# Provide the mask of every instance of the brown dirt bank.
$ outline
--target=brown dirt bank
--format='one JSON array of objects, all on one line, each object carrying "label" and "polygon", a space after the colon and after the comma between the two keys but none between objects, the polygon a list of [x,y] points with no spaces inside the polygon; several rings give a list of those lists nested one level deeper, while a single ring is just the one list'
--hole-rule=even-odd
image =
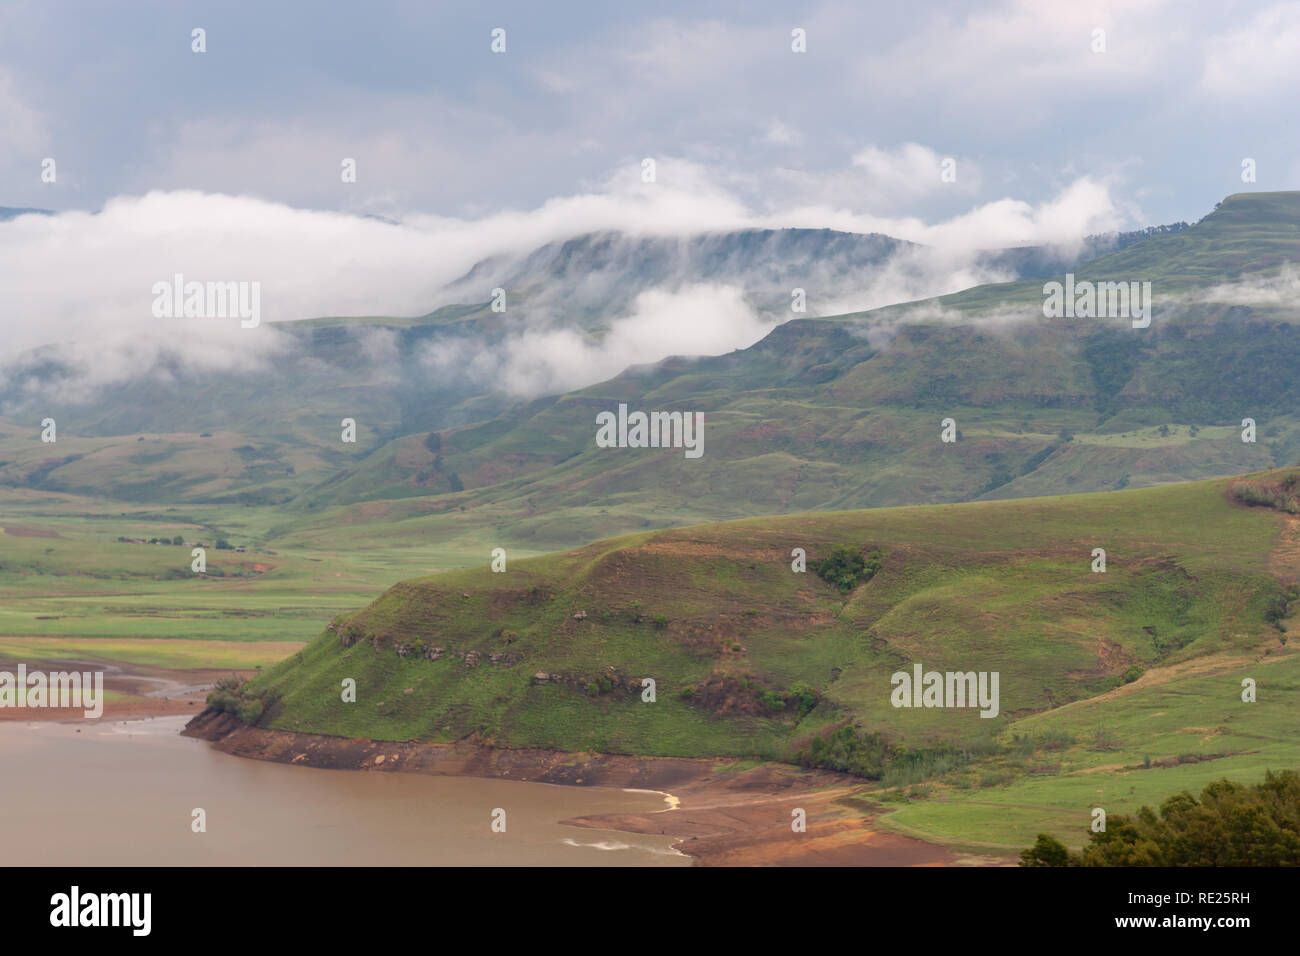
[{"label": "brown dirt bank", "polygon": [[[230,669],[172,669],[130,664],[131,672],[124,671],[121,666],[96,660],[49,659],[24,659],[28,672],[104,671],[104,690],[118,696],[105,700],[99,721],[113,721],[184,714],[196,714],[204,708],[208,688],[221,678],[230,676]],[[65,722],[86,720],[83,708],[32,708],[0,707],[0,721]],[[0,658],[0,670],[16,672],[17,662]],[[254,675],[256,671],[232,671],[246,679]]]},{"label": "brown dirt bank", "polygon": [[[776,764],[745,768],[734,760],[635,756],[410,742],[387,742],[248,727],[231,715],[204,711],[189,722],[182,734],[210,741],[217,749],[233,755],[318,768],[474,776],[560,784],[668,791],[680,802],[676,809],[644,813],[598,815],[562,821],[573,826],[680,837],[674,847],[693,858],[695,865],[952,865],[964,862],[944,847],[874,828],[878,813],[860,801],[844,799],[863,785],[855,777]],[[791,810],[805,810],[807,832],[793,832]]]}]

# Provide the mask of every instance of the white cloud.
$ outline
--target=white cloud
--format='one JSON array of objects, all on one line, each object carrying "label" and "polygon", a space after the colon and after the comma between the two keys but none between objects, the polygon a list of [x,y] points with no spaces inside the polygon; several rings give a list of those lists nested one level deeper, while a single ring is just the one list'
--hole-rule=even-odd
[{"label": "white cloud", "polygon": [[[647,92],[654,92],[653,86],[690,89],[698,93],[702,84],[714,81],[719,75],[736,74],[767,47],[777,53],[783,49],[778,37],[774,44],[766,31],[752,27],[744,27],[714,19],[693,21],[661,19],[644,25],[635,35],[635,45],[611,51],[610,61],[621,62],[632,80],[648,84]],[[604,62],[599,66],[607,71],[611,64]]]},{"label": "white cloud", "polygon": [[[910,141],[892,151],[869,145],[852,157],[852,165],[863,170],[867,180],[865,185],[872,195],[899,201],[905,201],[946,189],[971,194],[979,189],[979,172],[975,164],[967,160],[957,161],[956,157],[945,157],[930,148]],[[952,160],[952,181],[944,182],[943,174],[945,160]]]},{"label": "white cloud", "polygon": [[858,320],[852,328],[854,334],[866,340],[875,349],[885,349],[889,346],[902,328],[913,325],[969,326],[997,334],[1010,332],[1018,327],[1041,321],[1041,312],[1037,309],[1018,309],[998,308],[977,312],[968,312],[948,309],[934,301],[884,310]]},{"label": "white cloud", "polygon": [[[868,307],[951,291],[992,278],[975,266],[975,250],[1024,241],[1065,241],[1114,227],[1122,218],[1105,184],[1082,178],[1039,206],[1004,198],[942,222],[880,217],[816,203],[782,211],[752,210],[727,187],[735,173],[664,157],[656,184],[642,184],[635,162],[619,169],[592,192],[552,199],[532,210],[508,210],[473,220],[419,215],[397,224],[341,213],[299,209],[251,197],[176,191],[113,199],[97,214],[73,212],[0,223],[0,285],[5,291],[0,363],[36,346],[58,343],[87,369],[87,383],[100,384],[142,374],[163,354],[210,368],[258,368],[272,359],[280,347],[273,322],[329,315],[419,315],[451,301],[465,302],[472,291],[451,300],[442,288],[488,255],[529,251],[550,241],[603,230],[639,235],[682,235],[747,228],[809,227],[883,233],[932,245],[861,279],[861,294],[833,303],[809,301],[813,313]],[[700,286],[652,290],[638,298],[634,314],[614,322],[604,340],[592,343],[573,330],[536,324],[487,362],[489,372],[505,374],[517,394],[568,388],[609,377],[631,362],[653,361],[669,354],[715,354],[753,343],[766,328],[733,287]],[[237,319],[157,319],[152,315],[153,285],[180,273],[189,280],[260,282],[263,327],[241,330]],[[377,338],[366,346],[379,356],[393,344]]]},{"label": "white cloud", "polygon": [[[1167,0],[1128,0],[1103,7],[1050,0],[1012,0],[954,17],[942,13],[925,18],[925,28],[905,36],[880,55],[862,58],[855,71],[858,85],[868,90],[886,90],[897,105],[925,102],[939,115],[997,123],[1002,129],[1061,120],[1061,111],[1076,102],[1116,93],[1128,95],[1164,78],[1172,62],[1186,47],[1181,26],[1169,16]],[[1106,53],[1092,50],[1094,29],[1105,30]]]},{"label": "white cloud", "polygon": [[512,336],[493,351],[486,350],[477,338],[435,342],[427,346],[421,359],[436,372],[445,373],[468,369],[472,379],[515,396],[529,397],[572,390],[609,379],[632,365],[653,363],[674,355],[714,355],[751,345],[772,329],[772,321],[761,318],[735,286],[694,284],[675,291],[649,290],[639,295],[630,315],[613,320],[604,336],[594,340],[571,328],[530,329]]},{"label": "white cloud", "polygon": [[884,306],[940,296],[985,283],[1009,281],[1015,276],[982,266],[968,249],[947,249],[919,246],[905,249],[892,257],[879,269],[861,277],[861,286],[856,291],[824,301],[813,298],[809,303],[809,309],[819,315],[837,315],[880,308]]},{"label": "white cloud", "polygon": [[1251,102],[1285,97],[1293,101],[1300,83],[1300,4],[1284,2],[1260,11],[1244,26],[1213,38],[1209,42],[1200,83],[1202,89],[1215,96]]},{"label": "white cloud", "polygon": [[1129,219],[1129,211],[1121,208],[1113,198],[1108,184],[1086,176],[1074,181],[1049,199],[1037,205],[1007,198],[981,204],[967,212],[936,223],[928,223],[916,217],[894,217],[857,213],[850,210],[810,207],[794,209],[783,215],[787,225],[824,227],[866,233],[875,232],[947,249],[964,250],[999,248],[1030,243],[1070,244],[1085,235],[1115,230]]},{"label": "white cloud", "polygon": [[1285,263],[1276,275],[1244,280],[1233,283],[1219,285],[1191,296],[1191,301],[1250,306],[1291,304],[1300,299],[1300,269],[1289,263]]}]

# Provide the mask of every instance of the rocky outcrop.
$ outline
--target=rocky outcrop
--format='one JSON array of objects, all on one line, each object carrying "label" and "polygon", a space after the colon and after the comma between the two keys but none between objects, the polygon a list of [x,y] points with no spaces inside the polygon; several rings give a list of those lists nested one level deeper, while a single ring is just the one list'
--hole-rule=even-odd
[{"label": "rocky outcrop", "polygon": [[[326,629],[338,634],[340,646],[347,649],[361,640],[368,641],[374,648],[390,650],[401,658],[414,657],[430,661],[437,661],[446,657],[456,659],[468,667],[475,667],[485,663],[491,666],[511,666],[523,660],[520,655],[504,652],[487,653],[477,650],[463,651],[430,645],[421,640],[406,643],[386,639],[378,635],[366,636],[358,631],[340,630],[332,622]],[[518,636],[511,634],[506,643],[511,643]]]},{"label": "rocky outcrop", "polygon": [[533,675],[531,683],[535,686],[540,685],[560,685],[592,695],[607,693],[614,691],[626,691],[630,693],[640,693],[642,689],[642,678],[623,675],[611,668],[605,674],[570,674],[538,672]]}]

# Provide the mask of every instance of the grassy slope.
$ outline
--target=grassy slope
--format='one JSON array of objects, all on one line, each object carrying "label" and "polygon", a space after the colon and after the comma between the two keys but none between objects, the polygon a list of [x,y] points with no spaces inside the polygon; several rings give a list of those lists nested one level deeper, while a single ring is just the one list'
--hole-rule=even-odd
[{"label": "grassy slope", "polygon": [[[335,615],[364,605],[395,579],[475,563],[485,552],[465,541],[389,541],[372,526],[360,533],[344,525],[332,540],[282,548],[274,530],[285,518],[277,508],[224,505],[187,505],[147,509],[122,503],[47,492],[9,489],[0,496],[0,661],[35,654],[42,657],[90,655],[119,661],[194,666],[250,666],[275,661],[314,636]],[[191,546],[120,543],[117,538],[176,537],[207,543],[208,575],[191,574]],[[243,554],[211,548],[218,535],[248,549]]]},{"label": "grassy slope", "polygon": [[[504,575],[480,569],[403,582],[255,680],[255,686],[283,696],[267,720],[284,729],[389,739],[476,740],[500,744],[618,752],[789,759],[818,735],[850,721],[911,747],[982,743],[999,734],[1003,750],[906,788],[907,778],[886,779],[885,800],[901,800],[886,825],[945,842],[1018,849],[1044,830],[1081,846],[1095,805],[1122,813],[1223,776],[1258,780],[1266,769],[1300,765],[1292,717],[1300,703],[1300,659],[1262,615],[1268,596],[1300,580],[1300,534],[1295,517],[1230,501],[1225,479],[1103,494],[745,520],[636,535],[509,564]],[[917,660],[934,669],[997,670],[1001,675],[1002,715],[989,721],[967,711],[892,708],[889,675]],[[723,714],[682,699],[682,691],[717,673],[748,674],[758,686],[781,690],[806,681],[823,695],[808,717]],[[839,543],[880,547],[887,555],[882,573],[847,596],[789,567],[789,549],[804,546],[813,558]],[[455,652],[517,654],[514,663],[466,665]],[[452,651],[435,662],[395,652],[418,642]],[[658,700],[644,704],[634,683],[646,675],[657,679]],[[535,684],[537,670],[579,678],[575,685]],[[1239,701],[1243,676],[1259,680],[1258,704]],[[1091,548],[1108,550],[1106,574],[1090,572]],[[341,703],[340,681],[357,680],[358,703]],[[620,679],[609,691],[583,687],[604,675]],[[1122,683],[1133,664],[1146,669],[1136,682]]]},{"label": "grassy slope", "polygon": [[[1086,841],[1091,809],[1100,806],[1110,813],[1133,813],[1143,805],[1156,806],[1171,794],[1185,790],[1197,794],[1206,783],[1225,777],[1246,783],[1262,780],[1265,770],[1300,769],[1300,740],[1295,733],[1295,714],[1300,706],[1300,656],[1275,645],[1202,661],[1200,666],[1152,673],[1117,692],[1020,720],[1009,731],[1066,740],[1059,750],[1041,751],[1023,760],[1000,759],[941,780],[923,799],[908,803],[885,819],[904,832],[915,831],[939,840],[1020,848],[1031,844],[1037,833],[1048,832],[1077,848]],[[1259,683],[1259,700],[1251,704],[1241,702],[1241,678],[1249,676]]]},{"label": "grassy slope", "polygon": [[[484,581],[515,580],[517,571],[569,581],[559,556],[524,566],[516,557],[625,531],[749,514],[969,497],[998,472],[1013,476],[985,497],[1133,486],[1258,468],[1293,459],[1297,448],[1294,308],[1199,306],[1175,318],[1190,334],[1157,328],[1133,361],[1125,330],[1035,328],[1030,334],[998,335],[935,324],[895,337],[880,351],[848,331],[865,317],[792,322],[752,350],[706,361],[675,360],[533,407],[522,418],[446,433],[445,470],[459,470],[469,490],[446,494],[439,475],[414,483],[433,463],[419,433],[376,448],[371,420],[397,428],[391,397],[365,383],[320,379],[286,426],[274,410],[251,413],[238,396],[214,387],[208,440],[192,432],[110,440],[80,437],[60,413],[59,455],[88,454],[51,472],[42,490],[4,489],[0,520],[57,531],[59,539],[0,535],[0,636],[0,657],[89,653],[180,666],[263,662],[252,641],[300,642],[398,577],[486,561],[490,546],[510,545],[511,572]],[[587,602],[587,592],[562,593],[515,643],[548,659],[565,640],[590,637],[594,645],[546,665],[586,676],[603,655],[647,668],[662,666],[670,686],[734,664],[781,688],[806,678],[826,691],[828,704],[798,726],[776,718],[710,719],[663,688],[654,715],[555,686],[532,687],[504,669],[393,659],[372,664],[385,711],[346,717],[375,736],[405,736],[415,702],[452,685],[466,699],[428,734],[448,740],[473,727],[507,740],[632,749],[648,742],[669,752],[790,754],[812,732],[858,713],[921,742],[983,731],[926,719],[947,714],[882,708],[869,674],[891,672],[902,654],[973,648],[986,655],[1046,653],[1034,666],[1086,661],[1101,632],[1135,662],[1154,651],[1142,626],[1199,637],[1184,656],[1226,640],[1233,621],[1264,642],[1241,655],[1229,649],[1196,660],[1215,662],[1207,677],[1155,670],[1098,711],[1088,702],[1019,717],[1009,730],[1045,734],[1060,726],[1078,742],[1009,769],[1016,778],[1059,762],[1058,769],[1004,784],[957,777],[942,801],[910,804],[894,818],[952,839],[977,839],[1019,820],[1029,829],[1061,825],[1062,814],[1010,806],[1084,810],[1092,776],[1123,780],[1124,801],[1230,771],[1244,778],[1299,759],[1279,732],[1279,706],[1295,709],[1293,670],[1252,608],[1179,604],[1176,575],[1155,565],[1120,589],[1113,609],[1089,600],[1057,621],[1022,602],[1035,594],[1061,607],[1051,577],[1074,584],[1093,542],[1057,538],[1070,557],[1032,553],[1019,570],[922,540],[912,554],[903,533],[904,581],[893,565],[873,584],[891,604],[877,621],[806,576],[789,609],[764,603],[790,581],[769,575],[792,546],[761,535],[744,548],[765,576],[757,594],[749,566],[717,564],[735,579],[735,601],[718,611],[732,622],[719,636],[706,634],[710,610],[691,603],[712,576],[714,561],[692,562],[686,593],[670,601],[628,596],[593,578],[591,594],[616,612],[633,599],[670,619],[665,629],[616,621],[586,636],[556,602]],[[1156,293],[1275,268],[1297,254],[1297,193],[1234,197],[1195,230],[1142,243],[1100,260],[1107,276],[1156,279]],[[662,452],[629,453],[612,468],[588,452],[555,464],[590,443],[594,412],[622,399],[640,407],[697,407],[710,414],[708,453],[696,463]],[[247,556],[210,552],[209,561],[237,572],[244,561],[273,564],[271,571],[215,580],[167,579],[189,549],[119,545],[115,536],[211,535],[213,528],[254,547]],[[273,502],[317,485],[327,472],[355,482],[361,504],[331,508],[327,493],[294,510],[236,502],[159,506],[159,493],[202,501],[248,490]],[[24,475],[51,459],[32,422],[0,422],[0,482]],[[1041,305],[1041,282],[977,289],[941,300],[950,311]],[[325,640],[282,666],[331,689],[313,720],[328,722],[340,663]],[[1275,678],[1255,711],[1212,712],[1233,703],[1237,673],[1263,652]],[[1225,742],[1257,752],[1144,772],[1082,771],[1181,751],[1217,752]],[[1121,669],[1110,660],[1098,673],[1046,680],[1035,704],[1102,689]],[[681,556],[639,557],[636,571],[675,589]],[[362,407],[362,446],[337,450],[337,418]],[[936,418],[955,403],[963,438],[957,446],[938,446]],[[1247,406],[1261,423],[1261,445],[1242,446],[1233,419]],[[68,475],[68,485],[136,498],[138,506],[53,492]],[[776,626],[811,609],[823,616],[816,638]],[[857,517],[865,533],[923,510],[893,509]],[[827,514],[790,519],[772,534],[806,528],[853,517]],[[1123,720],[1120,751],[1094,746],[1097,729]],[[947,570],[939,583],[914,568],[934,547]],[[1194,509],[1205,545],[1217,542],[1219,515]],[[1223,574],[1250,587],[1243,551],[1233,551]],[[1272,534],[1266,512],[1228,508],[1255,521],[1261,549]],[[499,628],[498,609],[464,615],[467,627]],[[1167,526],[1150,528],[1147,545],[1159,549],[1180,521],[1172,514]],[[1184,541],[1176,563],[1191,568],[1201,546]],[[935,649],[915,636],[937,627],[950,636]],[[1240,733],[1191,734],[1185,728],[1221,726]],[[1113,552],[1107,588],[1125,568]],[[862,647],[867,633],[885,635],[883,646]],[[839,533],[827,524],[812,553]],[[268,458],[234,452],[246,442]],[[399,500],[369,500],[380,487]],[[547,706],[515,705],[526,694]],[[1020,469],[1053,447],[1031,472]],[[1183,421],[1161,436],[1155,425]]]},{"label": "grassy slope", "polygon": [[[398,499],[409,531],[442,536],[464,508],[499,541],[544,550],[629,531],[751,515],[1096,491],[1226,475],[1289,464],[1300,456],[1297,312],[1291,303],[1240,305],[1184,299],[1159,302],[1152,328],[1134,331],[1127,320],[1047,320],[1041,315],[1042,282],[979,287],[926,303],[831,318],[790,321],[751,348],[715,358],[670,360],[564,396],[541,400],[480,425],[442,431],[439,461],[417,435],[400,437],[361,461],[339,480],[313,489],[293,504],[294,510],[327,509],[327,517],[309,523],[325,529],[356,500]],[[1192,230],[1146,240],[1077,268],[1079,278],[1151,280],[1158,300],[1276,271],[1300,256],[1300,193],[1263,193],[1234,196]],[[706,455],[691,462],[670,451],[595,449],[594,415],[621,402],[640,409],[671,408],[705,412]],[[963,439],[953,447],[938,442],[940,419],[955,417]],[[1258,443],[1241,443],[1239,422],[1249,416],[1259,424]],[[923,318],[926,308],[943,309],[946,318]],[[448,493],[452,473],[467,490]]]},{"label": "grassy slope", "polygon": [[[1248,653],[1277,638],[1261,617],[1276,584],[1268,563],[1282,520],[1274,511],[1244,508],[1226,500],[1223,480],[1119,493],[747,520],[638,535],[510,564],[504,575],[479,569],[402,582],[357,614],[342,617],[298,658],[286,661],[259,679],[259,685],[284,696],[273,726],[354,736],[451,740],[472,736],[501,743],[641,753],[791,757],[817,731],[850,718],[908,745],[977,739],[1016,720],[1115,688],[1129,666],[1167,665],[1204,655]],[[891,708],[889,674],[916,660],[939,669],[996,670],[1002,674],[1002,717],[986,721],[966,712]],[[783,691],[802,681],[823,693],[823,703],[801,722],[777,715],[719,716],[683,700],[681,692],[716,673],[749,674],[763,687]],[[790,571],[790,549],[803,546],[814,558],[840,543],[881,547],[887,556],[883,572],[846,598],[816,577]],[[650,706],[624,687],[593,695],[579,688],[531,682],[535,671],[573,675],[583,686],[605,675],[658,681],[658,701]],[[393,648],[419,641],[455,652],[508,653],[516,663],[468,667],[451,654],[436,661],[399,656]],[[1104,575],[1089,571],[1091,548],[1106,547],[1110,566]],[[358,704],[342,704],[338,689],[345,676],[358,680]],[[360,638],[346,649],[338,635]]]},{"label": "grassy slope", "polygon": [[[1291,463],[1300,453],[1299,386],[1292,371],[1300,361],[1292,304],[1160,303],[1153,328],[1138,332],[1122,321],[1048,321],[1041,317],[1042,282],[982,286],[923,304],[968,322],[929,320],[894,329],[906,306],[785,324],[752,348],[705,360],[671,360],[565,396],[540,400],[497,417],[511,402],[502,395],[465,400],[465,384],[415,374],[427,338],[468,322],[491,336],[508,334],[507,321],[477,305],[451,307],[413,321],[319,319],[280,330],[292,340],[271,375],[243,378],[215,375],[184,380],[184,401],[167,385],[142,377],[91,408],[54,405],[0,426],[0,483],[146,503],[291,504],[297,521],[360,502],[409,498],[423,501],[425,535],[451,535],[441,514],[448,504],[476,509],[497,537],[542,551],[626,531],[757,514],[1101,490],[1223,475]],[[1078,277],[1151,281],[1159,298],[1271,273],[1300,258],[1300,192],[1233,195],[1193,229],[1148,239],[1076,267]],[[594,414],[623,401],[641,408],[670,407],[704,411],[708,418],[706,459],[694,463],[658,454],[602,455],[592,445]],[[1179,443],[1094,443],[1086,439],[1153,429],[1165,423],[1202,429]],[[939,418],[955,417],[966,441],[956,454],[934,446]],[[1260,444],[1245,447],[1221,432],[1248,416],[1260,422]],[[388,333],[404,363],[400,371],[370,356]],[[60,422],[58,446],[39,443],[37,422],[48,413]],[[435,427],[448,442],[439,464],[420,442]],[[343,446],[337,438],[343,416],[359,421],[359,444]],[[995,324],[973,324],[987,312],[1001,317]],[[456,496],[452,474],[469,490]],[[1080,439],[1062,444],[1062,429]]]},{"label": "grassy slope", "polygon": [[[1154,335],[1135,341],[1126,330],[1034,324],[1010,334],[938,324],[907,329],[879,349],[852,331],[862,321],[887,323],[892,312],[790,322],[751,349],[714,359],[669,361],[481,425],[445,431],[441,465],[424,444],[424,431],[383,443],[404,413],[343,328],[302,328],[313,341],[301,366],[288,364],[260,390],[231,389],[221,379],[193,392],[185,414],[214,431],[89,437],[58,409],[59,443],[43,445],[35,421],[0,420],[0,515],[62,534],[47,542],[12,537],[0,543],[0,634],[33,635],[306,639],[333,613],[362,604],[387,583],[429,569],[476,564],[499,544],[515,554],[549,551],[632,531],[768,513],[1097,490],[1248,471],[1291,461],[1300,453],[1298,348],[1293,309],[1201,307]],[[1272,269],[1295,252],[1300,193],[1231,196],[1218,212],[1184,233],[1147,240],[1099,260],[1110,275],[1152,271],[1159,281],[1224,281],[1255,268]],[[205,586],[214,614],[188,612],[194,585],[164,578],[188,561],[181,549],[142,553],[111,539],[183,531],[196,527],[276,555],[271,572]],[[673,451],[592,449],[594,413],[624,400],[636,407],[688,407],[707,411],[706,456],[690,462]],[[133,426],[121,416],[174,406],[156,384],[141,381],[132,394],[97,409],[93,430]],[[942,300],[953,311],[1020,299],[1031,312],[1042,301],[1039,283],[974,289]],[[361,420],[359,445],[340,445],[337,420],[348,413]],[[963,437],[956,446],[938,443],[938,418],[956,416]],[[1260,422],[1259,444],[1243,445],[1235,423],[1248,412]],[[444,309],[430,323],[459,322],[466,315]],[[421,394],[412,407],[435,409],[439,398]],[[36,474],[35,488],[3,487]],[[467,489],[451,492],[453,472]]]},{"label": "grassy slope", "polygon": [[[1231,194],[1195,227],[1173,234],[1158,235],[1091,260],[1073,269],[1076,280],[1110,280],[1151,281],[1157,298],[1274,271],[1285,264],[1296,264],[1300,237],[1300,191],[1262,192]],[[982,286],[938,299],[947,307],[966,310],[980,310],[1004,303],[1024,302],[1042,307],[1042,282],[1024,282]]]}]

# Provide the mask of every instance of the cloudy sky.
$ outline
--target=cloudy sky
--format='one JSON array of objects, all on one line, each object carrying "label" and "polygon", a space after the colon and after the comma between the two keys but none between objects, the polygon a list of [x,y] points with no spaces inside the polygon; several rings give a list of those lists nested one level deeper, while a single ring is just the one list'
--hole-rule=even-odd
[{"label": "cloudy sky", "polygon": [[[1085,177],[1106,187],[1121,213],[1146,223],[1199,218],[1224,194],[1241,189],[1240,160],[1256,159],[1259,189],[1300,187],[1300,126],[1291,121],[1300,86],[1300,4],[1183,0],[951,3],[610,3],[238,2],[79,3],[71,0],[5,0],[0,15],[0,204],[95,210],[113,196],[174,188],[244,194],[303,207],[404,216],[418,212],[471,219],[608,188],[611,178],[637,177],[644,156],[684,161],[694,187],[718,190],[755,212],[825,211],[938,221],[1000,199],[1042,204]],[[956,159],[957,182],[940,183],[935,157]],[[339,182],[343,157],[357,160],[357,183]],[[56,159],[58,183],[42,184],[39,163]],[[206,30],[207,53],[191,52],[191,29]],[[791,30],[806,30],[807,53],[791,52]],[[506,30],[506,53],[491,53],[491,30]],[[1105,30],[1105,52],[1093,52],[1095,29]]]},{"label": "cloudy sky", "polygon": [[[1177,0],[779,3],[607,3],[245,2],[0,0],[0,205],[56,209],[58,218],[0,223],[0,278],[10,305],[5,351],[52,338],[85,338],[88,322],[105,334],[150,321],[148,288],[173,273],[263,280],[267,320],[326,314],[420,314],[437,304],[436,291],[483,256],[596,229],[676,233],[754,226],[805,226],[881,232],[943,248],[993,247],[1199,218],[1229,192],[1299,188],[1300,3]],[[641,181],[645,158],[656,160],[656,182]],[[1246,158],[1254,160],[1257,182],[1241,182]],[[206,53],[192,51],[195,28],[205,31]],[[340,176],[347,159],[356,161],[355,183]],[[44,161],[54,160],[55,182],[41,181]],[[802,30],[807,52],[793,51],[793,32]],[[491,50],[497,28],[504,30],[505,52]],[[951,291],[953,276],[921,291]]]}]

